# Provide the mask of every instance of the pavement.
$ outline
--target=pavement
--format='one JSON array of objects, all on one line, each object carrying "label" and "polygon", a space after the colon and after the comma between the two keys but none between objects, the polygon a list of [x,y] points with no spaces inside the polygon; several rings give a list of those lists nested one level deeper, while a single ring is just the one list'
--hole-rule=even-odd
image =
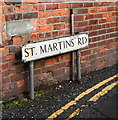
[{"label": "pavement", "polygon": [[59,85],[49,90],[49,91],[45,96],[44,98],[34,100],[33,103],[28,103],[25,107],[21,108],[15,108],[3,109],[2,112],[2,119],[23,119],[21,118],[30,119],[47,119],[47,120],[51,118],[54,119],[65,119],[70,120],[70,119],[91,118],[101,118],[118,119],[117,102],[118,91],[117,93],[118,85],[118,80],[117,82],[118,75],[117,70],[117,66],[113,66],[113,67],[106,68],[88,74],[84,74],[79,82],[77,81],[70,81],[70,82]]}]

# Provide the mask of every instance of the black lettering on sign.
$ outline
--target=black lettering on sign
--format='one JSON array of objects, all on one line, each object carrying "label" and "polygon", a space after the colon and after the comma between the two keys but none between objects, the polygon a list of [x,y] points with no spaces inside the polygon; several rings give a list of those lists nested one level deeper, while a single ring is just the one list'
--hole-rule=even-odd
[{"label": "black lettering on sign", "polygon": [[71,43],[71,47],[74,47],[74,41],[73,40],[75,39],[71,39],[70,41]]},{"label": "black lettering on sign", "polygon": [[62,49],[62,42],[64,41],[59,41],[61,42],[58,42],[60,50]]},{"label": "black lettering on sign", "polygon": [[40,54],[45,53],[47,52],[46,45],[42,46],[44,47],[40,46]]},{"label": "black lettering on sign", "polygon": [[23,51],[25,51],[25,57],[29,57],[31,52],[31,56],[35,55],[34,54],[34,48],[36,47],[31,47],[33,48],[27,48]]},{"label": "black lettering on sign", "polygon": [[82,37],[82,42],[84,45],[87,41],[87,38],[86,37]]},{"label": "black lettering on sign", "polygon": [[82,39],[80,38],[78,38],[78,45],[82,45]]},{"label": "black lettering on sign", "polygon": [[57,43],[53,43],[53,48],[54,52],[56,50],[58,50],[57,47]]},{"label": "black lettering on sign", "polygon": [[52,47],[49,43],[48,50],[48,52],[53,51]]},{"label": "black lettering on sign", "polygon": [[31,54],[33,57],[34,53],[34,48],[36,47],[29,48],[31,49]]},{"label": "black lettering on sign", "polygon": [[29,52],[27,50],[30,48],[27,48],[23,51],[25,51],[25,57],[28,57],[29,56]]},{"label": "black lettering on sign", "polygon": [[75,46],[74,45],[73,39],[72,39],[68,41],[65,41],[66,45],[66,48],[71,47]]}]

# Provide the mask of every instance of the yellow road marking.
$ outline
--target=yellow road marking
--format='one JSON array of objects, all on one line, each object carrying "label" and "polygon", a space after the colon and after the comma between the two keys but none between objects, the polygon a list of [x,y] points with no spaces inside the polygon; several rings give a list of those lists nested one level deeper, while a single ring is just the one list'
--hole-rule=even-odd
[{"label": "yellow road marking", "polygon": [[[118,81],[115,82],[109,85],[103,89],[101,90],[103,91],[101,91],[96,94],[91,98],[86,102],[93,102],[97,101],[100,97],[104,95],[114,87],[117,85],[118,85]],[[79,109],[82,107],[88,107],[88,105],[81,105],[80,108],[79,108],[74,111],[66,120],[69,120],[77,115],[80,115],[78,114],[82,111]]]},{"label": "yellow road marking", "polygon": [[76,109],[66,120],[70,120],[72,118],[77,115],[79,115],[79,114],[81,110],[80,108]]},{"label": "yellow road marking", "polygon": [[[84,92],[83,92],[76,97],[73,101],[71,101],[62,107],[54,113],[47,118],[47,120],[49,120],[49,118],[54,119],[55,118],[66,110],[70,107],[78,103],[76,102],[78,101],[86,95],[92,92],[96,89],[97,89],[108,82],[116,78],[117,76],[118,78],[118,74],[117,74],[113,76],[95,85],[91,88],[88,89]],[[57,111],[61,110],[60,111],[60,112]]]},{"label": "yellow road marking", "polygon": [[118,81],[115,82],[109,85],[103,89],[101,90],[103,91],[101,91],[96,94],[91,98],[87,101],[89,102],[94,102],[98,100],[99,98],[100,97],[104,95],[114,87],[117,85],[118,85]]}]

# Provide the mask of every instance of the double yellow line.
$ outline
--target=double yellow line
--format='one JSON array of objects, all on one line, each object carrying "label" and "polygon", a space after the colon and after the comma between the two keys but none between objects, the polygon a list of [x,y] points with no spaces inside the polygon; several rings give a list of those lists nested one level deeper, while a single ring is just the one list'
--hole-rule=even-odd
[{"label": "double yellow line", "polygon": [[[118,77],[118,74],[115,75],[99,83],[88,89],[84,92],[83,92],[76,97],[76,98],[65,105],[51,115],[45,120],[53,119],[60,115],[61,114],[66,110],[72,106],[76,104],[77,104],[78,101],[86,95],[92,92],[105,84],[110,81]],[[117,85],[118,85],[118,81],[114,83],[113,83],[102,90],[102,91],[95,95],[87,101],[89,102],[90,101],[94,101],[98,100],[99,97],[105,94],[110,90]],[[76,115],[80,110],[79,107],[75,112],[70,115],[67,119],[72,118],[72,116]]]}]

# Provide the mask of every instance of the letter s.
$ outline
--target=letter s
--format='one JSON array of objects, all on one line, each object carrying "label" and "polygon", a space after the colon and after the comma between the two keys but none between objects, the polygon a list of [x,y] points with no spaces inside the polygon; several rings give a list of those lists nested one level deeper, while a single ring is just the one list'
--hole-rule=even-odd
[{"label": "letter s", "polygon": [[26,50],[29,48],[27,48],[23,51],[25,51],[25,57],[28,57],[29,55],[28,51]]}]

